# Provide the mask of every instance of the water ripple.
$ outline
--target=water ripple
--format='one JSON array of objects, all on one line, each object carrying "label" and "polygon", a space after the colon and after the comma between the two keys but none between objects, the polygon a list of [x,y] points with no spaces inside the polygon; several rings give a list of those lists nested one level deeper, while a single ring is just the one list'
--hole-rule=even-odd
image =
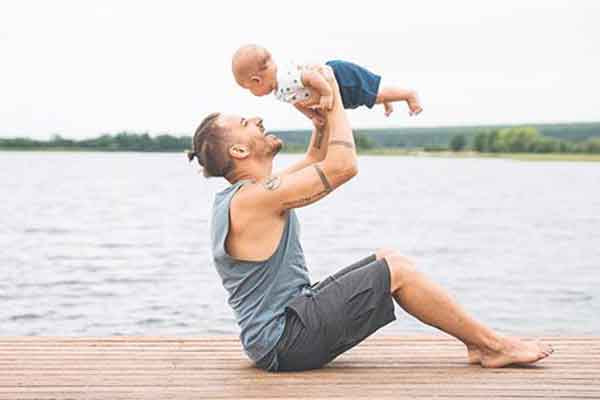
[{"label": "water ripple", "polygon": [[[501,331],[519,333],[567,333],[600,332],[600,268],[600,230],[600,183],[597,163],[518,163],[499,160],[454,160],[407,157],[360,157],[361,175],[318,204],[298,210],[311,281],[317,281],[382,247],[391,247],[408,255],[423,272],[458,296],[465,308]],[[0,248],[0,273],[1,333],[9,335],[84,335],[188,333],[207,334],[233,334],[239,332],[219,275],[212,265],[209,224],[214,194],[228,185],[223,181],[197,179],[197,175],[182,172],[179,155],[169,154],[48,153],[43,176],[29,167],[39,156],[31,152],[0,154],[0,171],[20,170],[19,185],[1,203],[0,241],[7,244]],[[418,322],[401,316],[400,308],[397,321],[385,327],[386,333],[433,332]],[[276,167],[298,161],[301,156],[283,155],[276,160]],[[0,188],[12,184],[11,177],[0,172]],[[32,219],[22,218],[25,208]],[[44,196],[36,195],[43,186]]]},{"label": "water ripple", "polygon": [[13,322],[26,320],[30,320],[41,319],[45,317],[45,315],[32,313],[26,313],[24,314],[14,315],[9,317],[8,319]]},{"label": "water ripple", "polygon": [[95,283],[90,281],[72,280],[62,280],[58,281],[49,282],[29,283],[20,283],[16,285],[19,288],[35,287],[48,288],[64,286],[85,285],[89,285]]},{"label": "water ripple", "polygon": [[137,325],[151,325],[160,324],[164,322],[165,322],[165,320],[158,318],[147,318],[136,322]]}]

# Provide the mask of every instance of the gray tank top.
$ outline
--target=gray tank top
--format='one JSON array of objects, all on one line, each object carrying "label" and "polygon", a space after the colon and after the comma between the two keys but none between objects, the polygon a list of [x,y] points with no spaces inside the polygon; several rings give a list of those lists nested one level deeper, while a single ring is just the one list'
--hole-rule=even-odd
[{"label": "gray tank top", "polygon": [[[293,210],[287,212],[287,220],[279,243],[274,253],[267,260],[259,262],[236,260],[226,252],[225,244],[229,229],[229,212],[231,200],[239,188],[250,181],[239,181],[215,195],[211,227],[213,260],[216,268],[228,293],[228,303],[233,309],[237,323],[241,329],[240,338],[243,347],[249,358],[256,362],[260,360],[272,351],[283,332],[285,322],[284,307],[296,296],[310,289],[310,282],[301,245],[299,239],[299,222]],[[274,355],[271,353],[267,362],[272,365]]]}]

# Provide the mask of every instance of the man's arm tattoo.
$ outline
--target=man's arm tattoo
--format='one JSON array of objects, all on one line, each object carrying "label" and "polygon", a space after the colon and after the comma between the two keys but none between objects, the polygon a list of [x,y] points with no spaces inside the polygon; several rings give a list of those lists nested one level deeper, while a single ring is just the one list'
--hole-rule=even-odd
[{"label": "man's arm tattoo", "polygon": [[314,145],[314,146],[316,149],[320,149],[321,147],[324,135],[323,129],[317,129],[316,134]]},{"label": "man's arm tattoo", "polygon": [[324,189],[310,195],[302,197],[298,199],[284,202],[283,205],[286,209],[300,207],[309,204],[330,193],[333,189],[319,165],[313,165],[320,178],[322,183],[323,183]]},{"label": "man's arm tattoo", "polygon": [[318,174],[322,182],[325,189],[325,192],[328,193],[332,191],[333,190],[327,178],[322,170],[319,165],[315,164],[314,167]]},{"label": "man's arm tattoo", "polygon": [[277,189],[281,184],[281,178],[278,176],[270,176],[263,184],[263,186],[268,190],[273,191]]},{"label": "man's arm tattoo", "polygon": [[329,142],[329,146],[333,146],[338,145],[344,146],[350,148],[354,148],[354,144],[353,143],[349,141],[338,140],[334,140]]},{"label": "man's arm tattoo", "polygon": [[324,196],[325,195],[330,192],[327,190],[323,190],[321,191],[308,196],[303,197],[299,199],[290,201],[287,201],[283,203],[284,208],[288,209],[291,208],[295,208],[303,206],[311,203],[319,198]]}]

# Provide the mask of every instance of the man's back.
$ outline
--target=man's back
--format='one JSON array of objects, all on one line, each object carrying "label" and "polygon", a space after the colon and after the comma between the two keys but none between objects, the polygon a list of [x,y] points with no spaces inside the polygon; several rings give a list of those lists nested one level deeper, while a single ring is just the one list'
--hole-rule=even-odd
[{"label": "man's back", "polygon": [[257,361],[266,355],[275,345],[283,332],[285,317],[285,306],[306,287],[310,285],[308,273],[299,239],[299,222],[293,210],[286,212],[284,228],[274,252],[263,261],[240,260],[231,256],[227,250],[226,243],[232,222],[230,220],[230,207],[236,192],[248,181],[239,181],[217,194],[214,201],[211,231],[213,258],[215,266],[229,295],[228,302],[235,312],[237,322],[241,330],[240,338],[245,351],[252,360]]},{"label": "man's back", "polygon": [[245,201],[245,191],[253,185],[261,185],[253,182],[247,184],[240,188],[232,200],[230,207],[230,225],[226,245],[229,254],[238,259],[256,261],[266,260],[273,254],[278,245],[288,219],[288,212],[284,213],[276,214],[267,209],[263,209],[249,205]]}]

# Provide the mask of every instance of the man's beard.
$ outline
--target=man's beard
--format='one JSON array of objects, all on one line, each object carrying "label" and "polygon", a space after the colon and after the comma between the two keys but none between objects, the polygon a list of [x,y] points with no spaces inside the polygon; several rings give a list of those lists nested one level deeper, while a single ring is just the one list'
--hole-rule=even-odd
[{"label": "man's beard", "polygon": [[273,145],[269,147],[270,149],[270,153],[273,157],[274,156],[279,153],[279,152],[283,147],[283,141],[279,138],[274,135],[270,135],[273,139]]}]

